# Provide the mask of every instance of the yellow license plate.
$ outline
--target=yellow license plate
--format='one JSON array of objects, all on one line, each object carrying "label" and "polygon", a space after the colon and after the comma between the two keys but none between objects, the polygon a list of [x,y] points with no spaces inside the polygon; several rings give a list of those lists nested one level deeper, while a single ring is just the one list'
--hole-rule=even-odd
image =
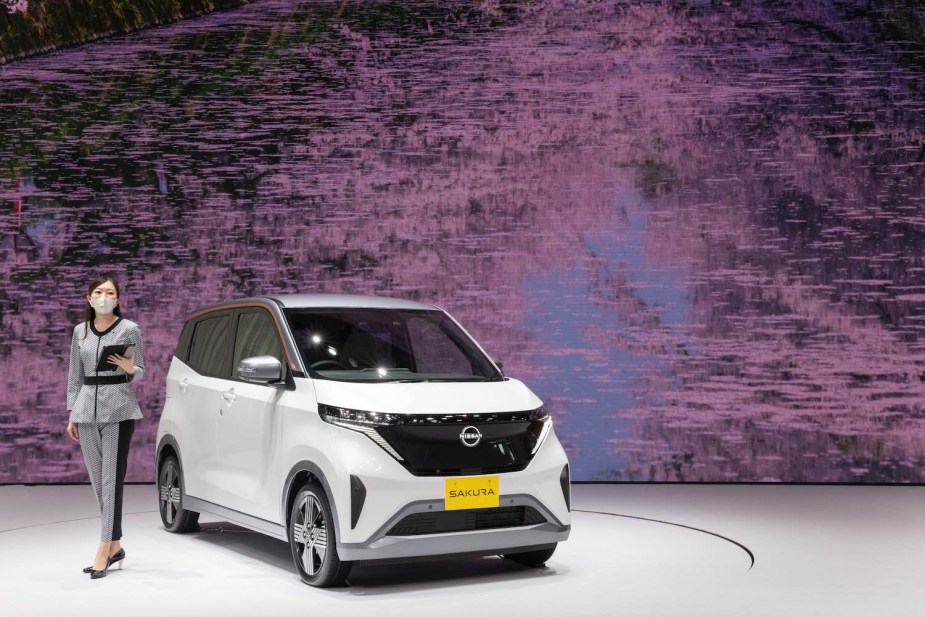
[{"label": "yellow license plate", "polygon": [[454,510],[499,507],[499,476],[486,476],[451,478],[445,479],[445,510]]}]

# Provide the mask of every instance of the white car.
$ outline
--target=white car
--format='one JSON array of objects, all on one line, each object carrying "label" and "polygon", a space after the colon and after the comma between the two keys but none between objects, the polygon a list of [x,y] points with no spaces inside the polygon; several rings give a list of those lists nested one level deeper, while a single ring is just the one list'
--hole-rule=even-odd
[{"label": "white car", "polygon": [[316,587],[342,584],[354,562],[460,555],[499,555],[529,566],[542,566],[570,531],[569,464],[541,400],[522,383],[507,377],[454,319],[435,306],[388,298],[330,295],[284,295],[232,301],[207,307],[188,316],[168,372],[166,399],[157,434],[157,475],[162,523],[170,532],[194,531],[201,512],[289,542],[301,580]]}]

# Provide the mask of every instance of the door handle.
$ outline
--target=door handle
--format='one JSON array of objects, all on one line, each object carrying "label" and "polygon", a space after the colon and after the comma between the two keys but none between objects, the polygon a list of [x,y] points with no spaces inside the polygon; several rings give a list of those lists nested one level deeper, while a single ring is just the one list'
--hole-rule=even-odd
[{"label": "door handle", "polygon": [[186,377],[182,381],[178,382],[178,387],[181,393],[185,393],[189,386],[189,381]]},{"label": "door handle", "polygon": [[222,393],[223,399],[230,404],[234,402],[236,398],[233,388],[229,390]]}]

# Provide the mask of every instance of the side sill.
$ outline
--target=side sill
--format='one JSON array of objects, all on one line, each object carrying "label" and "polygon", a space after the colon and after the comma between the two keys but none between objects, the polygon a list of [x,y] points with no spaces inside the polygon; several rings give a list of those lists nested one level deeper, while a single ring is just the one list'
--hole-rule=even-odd
[{"label": "side sill", "polygon": [[183,495],[183,509],[209,514],[259,533],[273,537],[288,542],[288,534],[284,526],[255,517],[188,495]]}]

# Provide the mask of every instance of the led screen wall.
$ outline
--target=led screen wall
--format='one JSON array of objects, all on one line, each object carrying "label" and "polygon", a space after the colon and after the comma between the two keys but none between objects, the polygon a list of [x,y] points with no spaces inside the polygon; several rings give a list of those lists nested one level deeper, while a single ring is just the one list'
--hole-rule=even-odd
[{"label": "led screen wall", "polygon": [[185,315],[202,304],[267,292],[379,293],[439,304],[456,316],[512,376],[523,380],[548,404],[578,480],[660,481],[923,482],[925,468],[925,45],[903,3],[769,2],[664,4],[643,2],[408,3],[297,3],[279,0],[0,66],[0,482],[86,482],[79,448],[65,438],[65,382],[70,331],[80,318],[86,284],[101,271],[113,271],[122,284],[124,313],[142,326],[150,370],[136,389],[147,418],[137,426],[127,480],[152,482],[154,438],[167,368]]}]

